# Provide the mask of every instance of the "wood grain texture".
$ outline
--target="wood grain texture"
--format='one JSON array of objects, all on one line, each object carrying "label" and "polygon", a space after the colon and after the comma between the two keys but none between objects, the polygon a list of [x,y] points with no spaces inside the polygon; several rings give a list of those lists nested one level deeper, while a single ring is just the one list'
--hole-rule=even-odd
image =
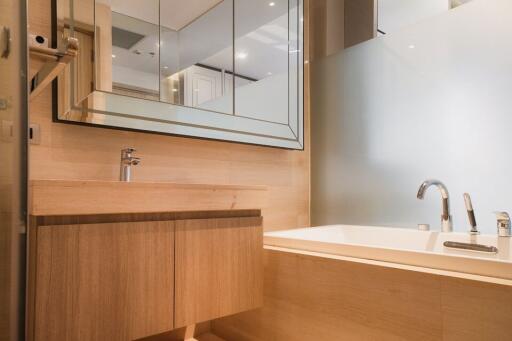
[{"label": "wood grain texture", "polygon": [[37,228],[37,248],[34,341],[93,340],[113,340],[126,341],[164,332],[173,329],[173,292],[174,222],[139,222],[137,223],[113,223],[109,224],[45,226]]},{"label": "wood grain texture", "polygon": [[265,205],[266,197],[266,188],[261,186],[212,185],[196,184],[162,183],[130,183],[115,181],[74,181],[52,180],[32,180],[30,187],[30,199],[31,214],[35,216],[128,213],[194,211],[205,211],[247,209],[259,209]]},{"label": "wood grain texture", "polygon": [[265,250],[265,265],[264,308],[217,320],[212,322],[212,331],[226,340],[253,341],[285,340],[289,341],[326,340],[427,340],[472,341],[495,340],[504,341],[512,339],[510,324],[512,313],[512,291],[510,287],[417,272],[382,267],[292,252]]},{"label": "wood grain texture", "polygon": [[[135,147],[142,158],[142,164],[133,170],[133,181],[156,181],[163,182],[223,184],[262,185],[268,187],[268,199],[261,208],[265,217],[264,230],[273,230],[309,226],[309,94],[308,90],[309,66],[305,66],[305,151],[294,151],[224,142],[113,130],[101,128],[93,128],[52,122],[51,89],[46,89],[30,106],[30,121],[41,125],[41,144],[30,146],[30,167],[31,179],[103,180],[112,181],[118,178],[120,149],[129,146]],[[30,32],[50,36],[50,0],[29,0],[30,14]],[[40,65],[38,60],[31,60],[32,74]]]},{"label": "wood grain texture", "polygon": [[175,284],[175,326],[180,327],[256,308],[262,306],[263,292],[263,274],[262,251],[263,253],[261,218],[249,218],[212,219],[204,220],[185,220],[176,222],[176,242],[175,257],[176,261]]},{"label": "wood grain texture", "polygon": [[485,283],[453,278],[443,277],[441,280],[442,306],[443,340],[471,341],[490,340],[504,341],[512,340],[512,288],[508,286]]},{"label": "wood grain texture", "polygon": [[347,48],[371,39],[377,36],[377,0],[344,0],[345,4],[344,15],[344,42],[345,48]]}]

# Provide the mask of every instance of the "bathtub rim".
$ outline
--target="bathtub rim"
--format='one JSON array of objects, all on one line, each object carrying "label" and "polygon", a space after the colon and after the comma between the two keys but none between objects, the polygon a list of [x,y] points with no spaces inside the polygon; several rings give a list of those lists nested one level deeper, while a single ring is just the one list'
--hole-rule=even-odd
[{"label": "bathtub rim", "polygon": [[294,254],[298,256],[305,256],[323,258],[342,261],[351,262],[373,266],[377,266],[387,268],[424,273],[435,275],[455,278],[480,282],[506,286],[512,287],[512,280],[503,278],[479,275],[454,271],[444,270],[426,267],[410,265],[398,263],[367,259],[320,252],[268,245],[264,245],[264,250],[278,252],[284,252]]},{"label": "bathtub rim", "polygon": [[[318,255],[342,257],[348,260],[389,267],[412,267],[411,270],[432,273],[442,272],[443,275],[460,278],[472,279],[481,281],[508,285],[512,286],[512,262],[504,260],[472,257],[462,254],[443,254],[438,252],[418,250],[396,249],[385,247],[352,243],[333,243],[303,239],[291,238],[283,236],[272,236],[271,233],[313,229],[311,228],[299,228],[290,230],[270,231],[264,234],[264,248],[278,248],[292,250],[296,253],[312,252]],[[352,226],[356,225],[327,225],[325,226],[317,226],[317,228]],[[419,231],[403,228],[395,228],[415,232],[423,233],[428,231]],[[364,226],[370,228],[382,228],[377,226]],[[396,229],[391,227],[383,227],[390,229]],[[456,233],[462,235],[464,233]]]}]

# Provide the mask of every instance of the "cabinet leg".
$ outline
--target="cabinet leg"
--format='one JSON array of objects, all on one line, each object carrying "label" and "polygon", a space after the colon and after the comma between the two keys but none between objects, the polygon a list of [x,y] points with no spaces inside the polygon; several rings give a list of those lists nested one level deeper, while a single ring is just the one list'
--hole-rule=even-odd
[{"label": "cabinet leg", "polygon": [[185,328],[185,332],[184,341],[197,341],[197,339],[195,337],[196,325],[194,324],[192,325],[190,325]]}]

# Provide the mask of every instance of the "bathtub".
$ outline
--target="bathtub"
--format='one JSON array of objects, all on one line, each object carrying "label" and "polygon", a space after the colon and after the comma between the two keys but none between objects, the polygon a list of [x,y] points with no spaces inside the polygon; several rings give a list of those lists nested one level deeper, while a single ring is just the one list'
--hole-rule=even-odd
[{"label": "bathtub", "polygon": [[[406,267],[412,270],[473,279],[503,284],[512,285],[512,238],[500,237],[493,235],[471,235],[467,233],[446,233],[434,231],[421,231],[413,229],[382,227],[337,225],[269,232],[264,234],[264,243],[266,248],[283,248],[331,255],[342,256],[350,260],[373,263],[379,265],[402,268]],[[447,248],[443,245],[447,241],[482,244],[496,247],[498,252],[492,253]]]}]

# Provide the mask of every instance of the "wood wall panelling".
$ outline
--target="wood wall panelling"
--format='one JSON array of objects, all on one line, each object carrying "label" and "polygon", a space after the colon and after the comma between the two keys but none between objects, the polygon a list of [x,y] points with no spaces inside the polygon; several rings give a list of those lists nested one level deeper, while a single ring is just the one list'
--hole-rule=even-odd
[{"label": "wood wall panelling", "polygon": [[174,222],[160,222],[113,223],[107,224],[45,226],[37,228],[37,256],[35,274],[35,303],[33,333],[35,341],[90,340],[110,340],[126,341],[157,334],[173,329],[173,323],[174,229]]},{"label": "wood wall panelling", "polygon": [[297,251],[285,252],[265,249],[264,256],[265,263],[264,308],[212,321],[212,332],[227,340],[250,341],[286,340],[291,341],[328,340],[421,340],[472,341],[495,340],[506,341],[512,339],[510,324],[512,313],[512,287],[404,270],[351,262],[332,258],[301,254]]},{"label": "wood wall panelling", "polygon": [[347,48],[371,39],[377,36],[377,24],[378,20],[377,15],[377,0],[344,0],[345,4],[344,15],[344,42],[345,48]]},{"label": "wood wall panelling", "polygon": [[246,218],[215,219],[201,220],[185,220],[176,222],[176,230],[175,315],[175,326],[180,327],[260,307],[262,306],[263,290],[263,235],[261,225],[261,217]]}]

